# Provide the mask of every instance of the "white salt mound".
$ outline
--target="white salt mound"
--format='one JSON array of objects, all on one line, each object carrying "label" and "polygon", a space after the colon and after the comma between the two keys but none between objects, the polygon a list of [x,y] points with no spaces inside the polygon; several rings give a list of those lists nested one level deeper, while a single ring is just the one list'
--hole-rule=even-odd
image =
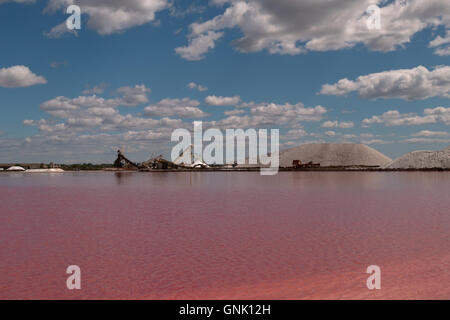
[{"label": "white salt mound", "polygon": [[11,166],[13,167],[9,167],[6,171],[25,171],[25,169],[19,166]]},{"label": "white salt mound", "polygon": [[355,166],[376,166],[383,167],[391,162],[393,160],[374,149],[364,144],[339,143],[335,144],[329,143],[312,143],[310,144],[306,144],[293,148],[280,151],[280,167],[292,167],[293,160],[299,160],[303,163],[313,162],[314,163],[319,163],[322,167],[335,166],[344,166],[348,167]]},{"label": "white salt mound", "polygon": [[51,168],[47,169],[29,169],[24,172],[28,173],[60,173],[64,172],[64,170],[59,168]]},{"label": "white salt mound", "polygon": [[450,147],[447,148],[441,151],[415,151],[407,154],[395,160],[391,163],[386,166],[386,168],[393,169],[431,169],[435,168],[450,169]]}]

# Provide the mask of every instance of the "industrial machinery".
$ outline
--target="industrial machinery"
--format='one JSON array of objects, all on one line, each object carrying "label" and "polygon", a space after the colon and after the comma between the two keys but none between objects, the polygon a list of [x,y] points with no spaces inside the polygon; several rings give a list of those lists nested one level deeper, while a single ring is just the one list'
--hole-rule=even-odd
[{"label": "industrial machinery", "polygon": [[294,169],[312,168],[319,168],[320,166],[320,164],[313,163],[312,161],[307,163],[303,163],[299,160],[293,160],[293,161],[292,165]]},{"label": "industrial machinery", "polygon": [[[178,158],[173,161],[176,164],[184,167],[191,168],[209,168],[208,164],[202,161],[201,156],[196,155],[192,152],[194,147],[192,144],[180,153]],[[185,157],[183,156],[187,153],[190,158],[190,163],[179,162]]]},{"label": "industrial machinery", "polygon": [[114,167],[118,168],[135,169],[139,169],[140,167],[139,165],[133,162],[128,159],[122,154],[121,150],[118,150],[117,153],[117,158],[114,163]]},{"label": "industrial machinery", "polygon": [[127,158],[124,155],[119,149],[117,152],[117,158],[114,163],[114,167],[116,168],[134,170],[142,170],[144,171],[154,169],[161,169],[165,170],[168,169],[191,168],[209,168],[209,166],[205,163],[199,159],[190,164],[181,162],[183,156],[189,149],[189,154],[191,154],[190,149],[193,146],[191,145],[183,151],[180,155],[175,161],[171,161],[164,159],[162,155],[155,157],[153,157],[149,160],[139,164],[131,161]]}]

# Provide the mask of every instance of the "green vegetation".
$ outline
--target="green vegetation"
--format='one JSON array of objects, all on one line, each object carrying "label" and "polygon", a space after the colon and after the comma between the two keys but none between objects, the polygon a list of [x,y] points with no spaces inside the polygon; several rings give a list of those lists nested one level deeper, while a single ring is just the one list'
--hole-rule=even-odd
[{"label": "green vegetation", "polygon": [[106,168],[110,168],[114,166],[111,164],[96,164],[88,163],[84,163],[82,164],[72,164],[68,165],[66,164],[62,164],[61,163],[60,168],[66,171],[76,171],[91,170],[95,171],[96,170],[102,170]]}]

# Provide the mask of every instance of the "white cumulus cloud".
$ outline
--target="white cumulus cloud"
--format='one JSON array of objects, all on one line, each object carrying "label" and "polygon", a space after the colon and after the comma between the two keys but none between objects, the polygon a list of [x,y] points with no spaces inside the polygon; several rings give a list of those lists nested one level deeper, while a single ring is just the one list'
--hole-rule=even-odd
[{"label": "white cumulus cloud", "polygon": [[207,91],[208,89],[207,87],[200,85],[194,82],[190,82],[187,86],[188,88],[200,91],[201,92]]},{"label": "white cumulus cloud", "polygon": [[138,26],[155,21],[155,16],[156,12],[164,10],[170,7],[170,2],[167,0],[107,0],[49,0],[46,8],[46,12],[54,12],[58,10],[67,8],[70,4],[76,4],[81,8],[81,12],[89,16],[88,23],[88,27],[103,35],[107,35],[120,32],[136,26]]},{"label": "white cumulus cloud", "polygon": [[176,116],[180,118],[200,118],[208,116],[208,114],[199,109],[200,102],[196,100],[192,100],[188,98],[180,99],[173,99],[167,98],[162,100],[156,104],[149,106],[144,109],[144,114],[148,116],[155,116],[159,117],[164,116]]},{"label": "white cumulus cloud", "polygon": [[179,47],[175,49],[176,53],[180,55],[183,58],[187,60],[194,61],[200,60],[204,58],[204,54],[215,47],[215,41],[219,39],[224,35],[223,32],[218,32],[208,31],[210,32],[193,37],[189,38],[189,45],[184,47]]},{"label": "white cumulus cloud", "polygon": [[[441,56],[449,56],[450,54],[450,43],[450,29],[446,31],[446,35],[444,37],[438,36],[433,40],[429,43],[429,47],[433,48],[435,47],[439,47],[435,50],[435,54]],[[448,45],[449,46],[444,46],[444,45]]]},{"label": "white cumulus cloud", "polygon": [[340,128],[347,129],[352,128],[354,127],[354,123],[350,121],[348,122],[331,121],[327,121],[320,125],[324,128]]},{"label": "white cumulus cloud", "polygon": [[39,84],[46,84],[47,80],[43,77],[35,74],[27,67],[22,65],[17,65],[19,66],[14,66],[6,68],[0,68],[0,87],[12,88],[23,87],[27,87]]},{"label": "white cumulus cloud", "polygon": [[419,115],[415,113],[411,113],[403,114],[396,110],[388,111],[379,116],[373,116],[362,121],[362,127],[368,127],[374,124],[384,124],[385,126],[418,125],[441,123],[446,125],[450,125],[450,108],[437,107],[435,108],[429,108],[425,109],[423,115]]},{"label": "white cumulus cloud", "polygon": [[216,96],[209,96],[205,98],[205,103],[210,106],[229,106],[238,104],[241,100],[239,96],[228,97]]},{"label": "white cumulus cloud", "polygon": [[432,97],[450,97],[450,66],[440,66],[436,67],[430,71],[425,66],[419,66],[412,69],[402,69],[387,71],[361,76],[354,81],[345,78],[340,80],[336,83],[323,85],[320,93],[328,95],[345,95],[356,90],[362,98],[374,99],[383,98],[396,98],[408,100],[420,100]]},{"label": "white cumulus cloud", "polygon": [[450,136],[450,132],[438,131],[423,130],[419,132],[412,135],[416,137],[445,137]]},{"label": "white cumulus cloud", "polygon": [[[386,52],[396,50],[396,48],[409,43],[414,35],[427,28],[435,28],[439,26],[450,27],[450,2],[446,0],[397,0],[393,1],[377,0],[304,0],[300,1],[286,0],[216,0],[211,2],[223,7],[224,12],[207,21],[191,23],[188,46],[177,48],[177,53],[187,60],[198,60],[203,58],[205,53],[214,46],[214,42],[223,35],[224,30],[238,28],[243,36],[232,42],[240,52],[257,52],[265,49],[272,54],[281,54],[294,55],[309,51],[325,51],[351,48],[361,43],[370,50]],[[367,7],[376,3],[381,9],[381,30],[370,30],[367,26]]]}]

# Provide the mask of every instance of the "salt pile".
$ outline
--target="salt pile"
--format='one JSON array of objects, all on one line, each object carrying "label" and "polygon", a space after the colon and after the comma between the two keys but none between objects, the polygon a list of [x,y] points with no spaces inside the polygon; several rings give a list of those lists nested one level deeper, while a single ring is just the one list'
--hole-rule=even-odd
[{"label": "salt pile", "polygon": [[323,167],[328,167],[332,166],[341,167],[355,167],[359,166],[363,167],[374,166],[385,166],[393,160],[374,149],[366,145],[362,144],[340,143],[342,144],[320,143],[312,143],[310,144],[306,144],[293,148],[280,151],[280,167],[292,167],[293,160],[299,160],[303,163],[313,162],[314,163],[318,163]]},{"label": "salt pile", "polygon": [[434,168],[450,169],[450,146],[444,150],[440,151],[415,151],[407,154],[393,161],[393,162],[386,166],[386,168],[391,169],[436,169]]},{"label": "salt pile", "polygon": [[14,171],[12,172],[17,171],[25,171],[25,169],[19,166],[11,166],[13,167],[9,167],[6,171]]},{"label": "salt pile", "polygon": [[24,172],[28,173],[60,173],[64,172],[64,170],[59,168],[51,168],[47,169],[29,169]]}]

